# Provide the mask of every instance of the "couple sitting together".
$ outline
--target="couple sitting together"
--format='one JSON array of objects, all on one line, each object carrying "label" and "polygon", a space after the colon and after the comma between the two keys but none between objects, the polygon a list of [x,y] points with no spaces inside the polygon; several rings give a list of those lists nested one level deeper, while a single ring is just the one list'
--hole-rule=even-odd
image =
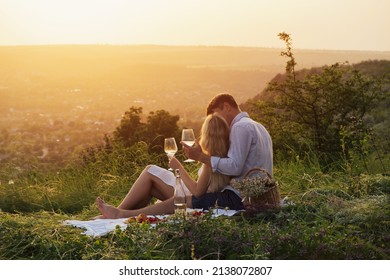
[{"label": "couple sitting together", "polygon": [[[250,169],[258,167],[266,170],[269,174],[273,175],[273,154],[271,137],[263,125],[252,120],[246,112],[242,112],[234,98],[228,94],[219,94],[212,99],[207,108],[207,117],[202,125],[200,142],[191,147],[182,144],[187,157],[201,162],[202,166],[199,171],[198,181],[194,181],[186,171],[181,163],[174,157],[169,161],[169,166],[174,169],[179,169],[183,182],[191,194],[187,199],[187,208],[197,208],[206,210],[216,205],[234,210],[240,210],[244,208],[239,192],[233,188],[229,184],[231,178],[242,178]],[[147,215],[161,215],[174,213],[174,194],[175,178],[172,172],[154,165],[150,165],[145,168],[118,207],[107,204],[100,198],[96,199],[97,206],[101,214],[100,218],[126,218],[143,213]],[[153,197],[162,202],[150,204]]]}]

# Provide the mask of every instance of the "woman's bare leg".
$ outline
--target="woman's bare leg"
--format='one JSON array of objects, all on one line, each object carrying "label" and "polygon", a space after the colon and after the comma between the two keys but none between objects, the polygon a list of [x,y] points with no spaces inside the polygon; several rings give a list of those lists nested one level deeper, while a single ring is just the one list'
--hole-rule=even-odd
[{"label": "woman's bare leg", "polygon": [[170,214],[174,213],[174,208],[173,197],[158,203],[153,204],[143,208],[132,210],[120,209],[113,206],[105,203],[99,196],[96,200],[97,206],[103,217],[104,218],[114,219],[119,218],[125,218],[138,215],[142,213],[149,215],[159,215]]},{"label": "woman's bare leg", "polygon": [[151,199],[154,197],[162,201],[163,201],[173,196],[175,190],[170,186],[166,184],[159,178],[149,173],[148,170],[151,166],[147,166],[142,172],[129,191],[123,201],[119,204],[118,209],[122,209],[127,210],[137,209],[145,207],[149,204]]}]

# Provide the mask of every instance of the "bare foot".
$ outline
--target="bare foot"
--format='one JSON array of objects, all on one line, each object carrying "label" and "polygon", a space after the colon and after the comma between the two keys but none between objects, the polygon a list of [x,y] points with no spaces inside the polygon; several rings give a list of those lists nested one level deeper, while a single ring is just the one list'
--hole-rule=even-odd
[{"label": "bare foot", "polygon": [[102,215],[101,218],[109,219],[113,219],[120,218],[121,216],[121,211],[115,207],[105,203],[99,196],[96,200],[96,203],[98,208]]}]

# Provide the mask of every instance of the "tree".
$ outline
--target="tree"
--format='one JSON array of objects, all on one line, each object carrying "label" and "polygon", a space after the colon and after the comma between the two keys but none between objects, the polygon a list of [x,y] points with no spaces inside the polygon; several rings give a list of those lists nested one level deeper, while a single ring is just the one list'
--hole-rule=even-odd
[{"label": "tree", "polygon": [[147,128],[147,135],[150,151],[154,152],[159,153],[163,151],[163,144],[164,138],[171,137],[177,137],[179,132],[179,128],[177,124],[180,118],[179,115],[172,115],[168,112],[164,110],[159,110],[155,112],[151,111],[148,117],[146,126]]},{"label": "tree", "polygon": [[125,147],[129,147],[141,141],[146,142],[149,146],[149,151],[159,153],[163,151],[163,139],[167,137],[177,137],[179,132],[179,128],[177,124],[180,115],[172,115],[168,112],[164,110],[159,110],[155,112],[150,112],[146,123],[141,122],[142,107],[132,107],[127,111],[126,111],[121,121],[119,126],[114,133],[114,141],[122,143]]},{"label": "tree", "polygon": [[[316,152],[319,157],[326,163],[340,156],[342,152],[340,131],[346,127],[357,127],[352,123],[363,122],[364,117],[383,96],[382,84],[380,80],[367,77],[346,63],[342,64],[338,63],[317,70],[307,71],[295,71],[296,62],[292,50],[292,41],[288,33],[280,33],[278,37],[285,42],[287,51],[282,51],[281,55],[288,58],[285,76],[271,82],[266,90],[274,95],[273,99],[257,105],[258,108],[262,108],[266,114],[266,119],[271,120],[279,131],[275,133],[285,134],[280,139],[288,140],[287,145],[294,146],[299,149],[302,144]],[[287,130],[291,137],[284,137]],[[270,107],[272,110],[264,110],[264,107]],[[355,140],[355,144],[360,142]]]},{"label": "tree", "polygon": [[145,140],[145,133],[146,127],[141,121],[142,107],[132,107],[127,111],[126,111],[119,125],[116,129],[114,133],[114,140],[123,143],[124,147],[129,147],[138,142]]}]

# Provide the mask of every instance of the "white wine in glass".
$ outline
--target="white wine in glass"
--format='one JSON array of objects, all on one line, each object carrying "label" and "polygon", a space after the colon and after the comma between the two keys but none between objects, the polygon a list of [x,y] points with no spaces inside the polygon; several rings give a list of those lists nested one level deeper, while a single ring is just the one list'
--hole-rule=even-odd
[{"label": "white wine in glass", "polygon": [[[195,143],[195,138],[194,134],[193,129],[183,129],[182,132],[182,142],[189,146],[193,146]],[[195,161],[191,159],[187,159],[183,162],[193,162]]]},{"label": "white wine in glass", "polygon": [[[165,138],[164,143],[164,150],[170,160],[175,155],[178,150],[176,142],[174,137],[169,137],[171,138]],[[169,168],[168,170],[174,170],[170,168]]]}]

